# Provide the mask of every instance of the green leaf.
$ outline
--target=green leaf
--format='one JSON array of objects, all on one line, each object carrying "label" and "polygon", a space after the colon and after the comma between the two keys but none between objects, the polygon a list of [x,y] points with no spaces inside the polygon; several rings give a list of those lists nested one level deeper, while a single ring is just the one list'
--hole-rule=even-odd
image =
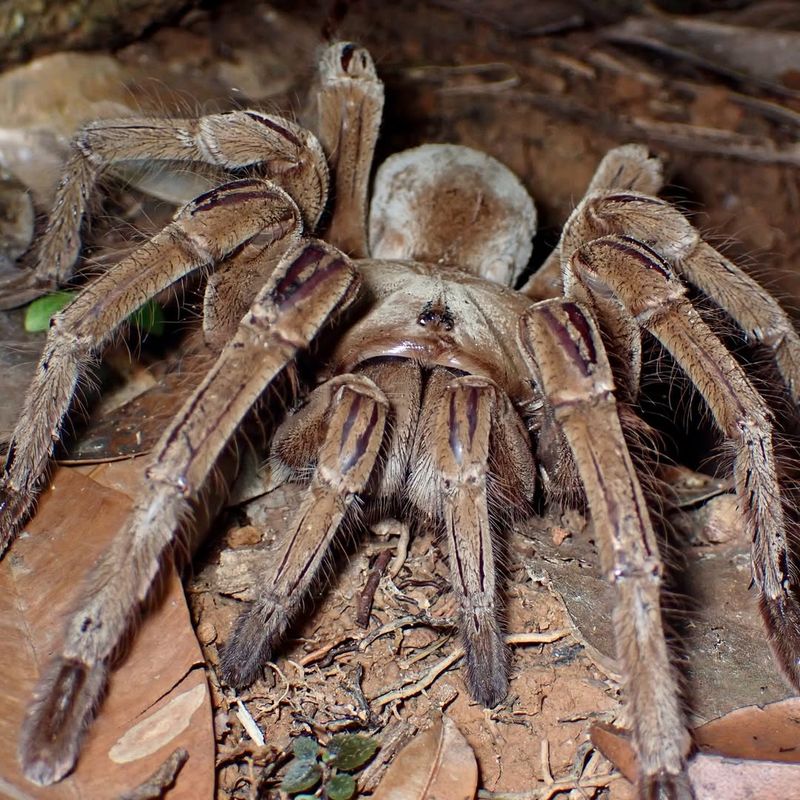
[{"label": "green leaf", "polygon": [[[74,291],[56,291],[35,300],[26,308],[24,320],[24,329],[28,332],[37,332],[46,331],[49,327],[51,318],[73,300],[78,293]],[[165,326],[165,319],[162,307],[151,299],[131,315],[128,320],[130,324],[139,328],[142,333],[158,336],[163,335]]]},{"label": "green leaf", "polygon": [[333,736],[326,747],[327,762],[341,770],[352,771],[366,763],[375,753],[379,745],[375,738],[357,734],[344,733]]},{"label": "green leaf", "polygon": [[329,800],[350,800],[356,792],[356,782],[350,775],[343,773],[338,773],[327,782],[326,787],[326,792]]},{"label": "green leaf", "polygon": [[77,292],[57,291],[35,300],[25,309],[24,328],[26,332],[35,332],[46,331],[49,327],[51,318],[69,303],[76,296]]},{"label": "green leaf", "polygon": [[319,750],[319,746],[317,742],[314,738],[307,736],[302,736],[297,738],[293,742],[292,749],[296,758],[301,761],[316,761]]},{"label": "green leaf", "polygon": [[164,313],[162,307],[153,300],[149,300],[129,317],[129,322],[133,325],[139,328],[142,333],[160,336],[164,334],[165,320]]},{"label": "green leaf", "polygon": [[314,786],[319,782],[322,772],[320,765],[315,761],[301,760],[295,759],[290,763],[281,783],[281,790],[288,793],[292,794],[306,790]]}]

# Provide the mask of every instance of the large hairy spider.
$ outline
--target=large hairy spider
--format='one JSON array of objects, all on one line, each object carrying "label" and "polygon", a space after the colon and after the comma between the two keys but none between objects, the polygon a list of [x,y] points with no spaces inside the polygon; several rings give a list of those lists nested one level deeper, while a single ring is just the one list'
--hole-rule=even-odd
[{"label": "large hairy spider", "polygon": [[[653,196],[661,187],[660,164],[637,145],[619,148],[604,158],[585,197],[569,220],[554,258],[520,291],[511,288],[530,259],[535,207],[517,179],[494,159],[463,147],[429,145],[394,156],[379,168],[368,215],[367,188],[384,95],[368,52],[350,43],[327,48],[320,62],[317,136],[287,120],[247,109],[195,119],[128,119],[90,124],[75,139],[30,287],[64,282],[79,254],[81,224],[94,184],[106,167],[130,159],[197,162],[262,176],[233,179],[187,204],[163,231],[96,280],[56,317],[9,448],[0,495],[0,541],[4,549],[29,514],[78,383],[93,356],[136,309],[159,292],[198,273],[205,274],[204,333],[217,361],[164,433],[147,470],[147,485],[126,528],[90,575],[81,603],[69,621],[62,651],[45,671],[22,734],[20,753],[26,776],[41,785],[59,780],[75,765],[80,740],[106,684],[111,657],[147,595],[180,526],[249,412],[281,374],[297,375],[296,357],[313,354],[314,374],[304,403],[272,436],[271,459],[307,485],[278,555],[262,579],[258,598],[240,617],[223,653],[222,678],[235,688],[251,684],[288,628],[343,523],[392,513],[427,518],[445,532],[466,655],[467,680],[475,700],[492,707],[506,696],[508,660],[498,616],[495,538],[513,519],[530,513],[530,500],[538,490],[557,500],[581,484],[609,578],[617,588],[615,630],[640,767],[640,797],[691,798],[685,766],[690,744],[659,611],[663,568],[651,519],[619,418],[637,403],[643,330],[667,351],[702,396],[723,437],[733,445],[735,483],[743,521],[753,542],[753,575],[779,660],[796,687],[800,682],[800,615],[775,462],[770,412],[746,374],[688,300],[685,281],[728,313],[749,339],[770,347],[794,402],[800,391],[800,341],[771,295],[708,245],[677,210]],[[560,283],[562,297],[539,299]]]}]

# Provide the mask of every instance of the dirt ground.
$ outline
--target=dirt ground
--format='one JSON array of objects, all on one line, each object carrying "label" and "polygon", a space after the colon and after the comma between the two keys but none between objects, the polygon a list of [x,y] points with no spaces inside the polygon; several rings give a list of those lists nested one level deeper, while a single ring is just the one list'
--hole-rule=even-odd
[{"label": "dirt ground", "polygon": [[[368,46],[388,89],[378,157],[425,142],[456,142],[486,151],[513,169],[536,200],[540,223],[533,263],[542,262],[608,148],[639,140],[665,159],[669,182],[664,195],[678,201],[708,237],[779,295],[793,314],[800,296],[800,157],[793,149],[800,123],[800,96],[790,82],[768,84],[762,74],[732,73],[729,64],[702,63],[675,53],[619,44],[625,8],[601,3],[588,20],[577,14],[583,4],[542,3],[538,15],[523,3],[229,3],[205,5],[112,54],[134,85],[134,103],[146,108],[152,97],[169,108],[173,88],[183,108],[206,111],[248,105],[304,117],[316,50],[329,30]],[[626,723],[607,634],[597,633],[592,616],[608,612],[608,598],[595,601],[556,562],[580,564],[596,561],[590,526],[578,512],[532,519],[510,532],[506,584],[506,626],[510,634],[551,633],[554,642],[513,644],[511,692],[504,704],[490,711],[472,702],[457,664],[433,677],[458,640],[446,621],[454,614],[445,555],[429,531],[415,531],[404,558],[398,528],[374,533],[336,558],[336,576],[310,606],[261,682],[235,696],[218,685],[214,669],[233,620],[250,594],[259,559],[269,559],[296,503],[297,487],[285,486],[222,513],[186,584],[190,608],[209,668],[218,752],[218,798],[278,797],[274,776],[298,733],[323,736],[346,730],[373,731],[382,739],[382,750],[360,779],[363,792],[375,789],[390,758],[445,709],[476,752],[483,797],[545,798],[555,795],[554,779],[571,798],[632,798],[632,789],[591,746],[588,727],[595,722]],[[698,723],[743,704],[778,699],[788,693],[764,657],[746,678],[753,690],[724,704],[724,682],[692,705],[692,720]],[[747,592],[746,543],[712,543],[695,539],[687,557],[736,564],[742,586],[738,607],[756,611]],[[355,622],[377,556],[390,547],[396,574],[378,582],[366,629]],[[134,223],[158,224],[165,210],[147,204],[133,188],[116,201]],[[94,257],[113,250],[128,234],[99,225]],[[258,746],[244,730],[238,699],[264,734],[266,746]],[[16,346],[3,354],[6,363],[29,362]],[[718,664],[696,669],[717,674],[728,664],[722,655]],[[11,424],[14,403],[5,403],[2,427]],[[724,626],[698,621],[724,639]],[[431,683],[412,689],[410,683],[428,676]],[[753,646],[760,634],[755,626],[746,640]],[[688,527],[698,531],[706,524],[689,519]],[[16,311],[3,324],[18,324]]]}]

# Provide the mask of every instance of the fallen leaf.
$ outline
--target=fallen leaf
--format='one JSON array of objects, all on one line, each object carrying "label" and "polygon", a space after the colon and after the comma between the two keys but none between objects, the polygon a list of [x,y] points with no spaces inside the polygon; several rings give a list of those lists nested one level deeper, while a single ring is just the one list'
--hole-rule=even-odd
[{"label": "fallen leaf", "polygon": [[591,726],[590,735],[592,745],[604,755],[627,780],[634,784],[637,779],[637,765],[629,731],[610,725],[597,723]]},{"label": "fallen leaf", "polygon": [[478,771],[475,756],[468,742],[453,722],[447,717],[443,717],[404,748],[390,766],[373,796],[373,800],[473,800],[477,790]]},{"label": "fallen leaf", "polygon": [[[750,590],[749,542],[732,541],[722,545],[687,547],[679,569],[672,565],[669,573],[680,582],[677,592],[688,600],[685,608],[668,620],[677,633],[683,653],[682,677],[686,680],[687,695],[692,713],[703,720],[713,719],[744,706],[769,703],[787,698],[793,693],[781,676],[765,643],[765,633],[755,593]],[[536,567],[547,574],[552,588],[561,598],[591,657],[608,672],[616,673],[616,647],[612,622],[615,599],[614,588],[602,574],[591,534],[566,538],[557,548],[545,536],[535,539]]]},{"label": "fallen leaf", "polygon": [[786,700],[762,706],[750,706],[738,709],[693,730],[693,737],[698,747],[704,752],[713,752],[721,755],[742,758],[800,763],[800,698],[793,697]]},{"label": "fallen leaf", "polygon": [[784,800],[800,800],[800,765],[768,761],[751,761],[701,754],[690,763],[689,776],[697,800],[765,800],[769,798]]},{"label": "fallen leaf", "polygon": [[204,374],[201,369],[188,375],[181,373],[170,373],[163,376],[157,382],[117,408],[94,413],[75,441],[71,443],[66,454],[59,456],[59,462],[64,464],[95,463],[129,458],[150,451],[163,433],[165,428],[197,385]]},{"label": "fallen leaf", "polygon": [[142,469],[141,460],[114,464],[113,472],[95,468],[95,478],[112,477],[113,489],[73,469],[57,469],[49,489],[42,494],[39,510],[0,565],[0,669],[4,677],[0,691],[0,796],[31,798],[110,798],[135,788],[150,777],[177,746],[189,752],[188,767],[179,773],[169,800],[212,798],[214,789],[214,739],[209,698],[199,648],[194,636],[180,581],[172,569],[165,578],[163,594],[154,608],[146,615],[123,663],[113,672],[108,694],[87,736],[75,771],[59,784],[45,789],[26,782],[17,763],[17,736],[38,672],[58,646],[68,609],[73,605],[83,576],[127,518]]}]

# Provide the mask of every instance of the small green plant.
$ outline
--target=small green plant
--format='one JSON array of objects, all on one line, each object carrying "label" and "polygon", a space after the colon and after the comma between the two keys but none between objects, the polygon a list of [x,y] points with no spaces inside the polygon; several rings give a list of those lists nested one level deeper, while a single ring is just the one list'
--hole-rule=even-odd
[{"label": "small green plant", "polygon": [[[25,310],[24,325],[25,330],[30,333],[44,331],[48,329],[52,317],[72,301],[78,293],[74,291],[57,291],[39,298],[30,303]],[[163,335],[165,318],[162,307],[157,303],[151,300],[130,315],[128,322],[143,334],[150,334],[158,336]]]},{"label": "small green plant", "polygon": [[[296,800],[310,800],[323,797],[327,800],[350,800],[356,796],[356,779],[350,774],[364,765],[376,752],[379,743],[374,738],[358,734],[345,733],[334,735],[324,747],[313,738],[306,736],[299,737],[293,741],[294,758],[290,762],[280,787],[282,792]],[[305,793],[318,786],[319,790],[311,794]]]}]

